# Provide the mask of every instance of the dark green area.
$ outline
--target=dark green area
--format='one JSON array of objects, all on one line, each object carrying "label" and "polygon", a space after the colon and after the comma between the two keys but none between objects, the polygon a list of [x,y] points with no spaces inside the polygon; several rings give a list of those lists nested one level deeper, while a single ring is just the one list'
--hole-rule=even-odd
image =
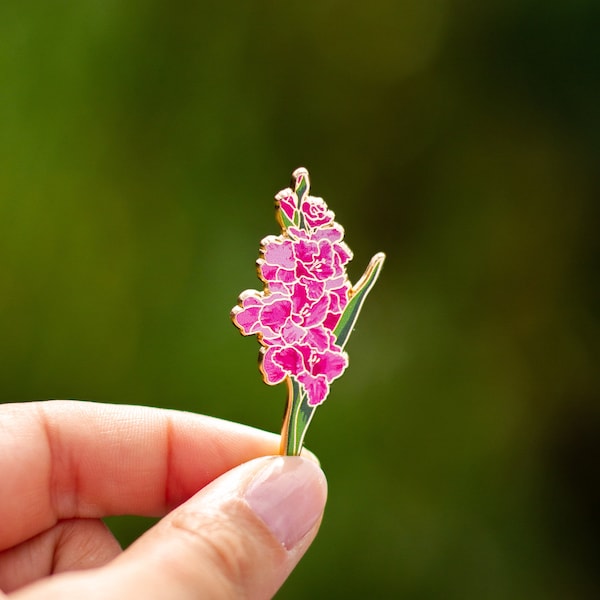
[{"label": "dark green area", "polygon": [[[349,272],[356,281],[375,252],[386,251],[387,261],[347,347],[352,365],[313,420],[306,444],[319,455],[330,482],[330,499],[321,534],[279,598],[546,599],[599,598],[600,528],[600,276],[600,4],[595,0],[487,0],[376,0],[365,4],[327,0],[317,2],[65,1],[45,2],[0,2],[0,400],[63,398],[146,404],[201,412],[277,431],[287,390],[265,387],[256,368],[257,342],[239,336],[227,316],[241,290],[259,286],[254,269],[260,238],[277,231],[271,199],[299,165],[310,169],[313,194],[324,197],[346,229],[346,239],[356,256]],[[138,521],[116,521],[117,535],[128,541],[139,528]]]}]

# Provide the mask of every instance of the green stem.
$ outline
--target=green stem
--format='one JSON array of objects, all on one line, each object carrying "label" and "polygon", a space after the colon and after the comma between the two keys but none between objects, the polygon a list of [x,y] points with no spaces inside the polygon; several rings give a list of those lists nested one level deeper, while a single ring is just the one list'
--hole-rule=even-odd
[{"label": "green stem", "polygon": [[294,377],[288,377],[288,402],[282,430],[281,441],[280,454],[296,456],[301,452],[305,435],[316,408],[308,405],[308,400],[307,395],[302,385]]}]

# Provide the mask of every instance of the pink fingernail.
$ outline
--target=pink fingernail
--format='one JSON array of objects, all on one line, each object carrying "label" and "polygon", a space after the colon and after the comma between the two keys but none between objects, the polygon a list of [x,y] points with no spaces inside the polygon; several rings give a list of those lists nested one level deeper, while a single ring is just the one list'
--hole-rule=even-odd
[{"label": "pink fingernail", "polygon": [[290,550],[309,532],[322,515],[327,497],[327,484],[323,472],[313,461],[300,457],[278,457],[270,460],[267,464],[252,480],[245,493],[245,498],[249,506],[267,526],[273,534],[286,549]]}]

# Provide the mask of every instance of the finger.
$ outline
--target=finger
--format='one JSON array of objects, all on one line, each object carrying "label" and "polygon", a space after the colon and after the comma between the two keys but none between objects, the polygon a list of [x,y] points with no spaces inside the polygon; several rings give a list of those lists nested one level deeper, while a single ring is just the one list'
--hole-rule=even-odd
[{"label": "finger", "polygon": [[300,559],[314,538],[320,523],[326,498],[326,482],[323,474],[314,462],[300,457],[271,457],[257,459],[234,469],[216,480],[166,517],[109,565],[92,573],[63,576],[25,588],[16,598],[20,600],[50,600],[68,597],[84,597],[88,600],[109,598],[121,599],[132,598],[183,600],[199,598],[246,598],[252,600],[271,598]]},{"label": "finger", "polygon": [[56,526],[13,548],[0,552],[0,588],[6,592],[11,592],[47,575],[68,571],[89,569],[102,566],[123,552],[114,536],[102,521],[93,519],[79,519],[59,522]]},{"label": "finger", "polygon": [[278,437],[255,429],[200,415],[145,407],[68,401],[0,405],[0,471],[2,478],[0,509],[4,521],[0,531],[0,550],[13,546],[51,527],[60,520],[75,518],[94,518],[118,514],[161,515],[180,503],[216,477],[243,462],[258,456],[278,453]]}]

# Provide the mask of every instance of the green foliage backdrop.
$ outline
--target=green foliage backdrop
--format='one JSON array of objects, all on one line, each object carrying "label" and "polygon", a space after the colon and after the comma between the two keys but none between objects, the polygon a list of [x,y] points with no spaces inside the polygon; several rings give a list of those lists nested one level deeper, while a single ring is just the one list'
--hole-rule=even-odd
[{"label": "green foliage backdrop", "polygon": [[[253,265],[262,236],[277,232],[271,199],[300,164],[311,171],[314,194],[323,196],[336,212],[355,255],[350,274],[356,279],[373,253],[383,249],[389,258],[348,347],[352,365],[316,416],[306,443],[319,455],[330,482],[330,498],[321,536],[280,594],[280,598],[598,598],[600,463],[599,287],[600,5],[594,0],[487,0],[401,0],[231,3],[178,0],[2,1],[0,8],[0,399],[5,402],[59,397],[146,404],[201,412],[278,431],[286,390],[263,386],[256,368],[256,341],[238,336],[227,316],[241,289],[257,286]],[[138,521],[116,520],[115,529],[125,543],[142,527]]]}]

